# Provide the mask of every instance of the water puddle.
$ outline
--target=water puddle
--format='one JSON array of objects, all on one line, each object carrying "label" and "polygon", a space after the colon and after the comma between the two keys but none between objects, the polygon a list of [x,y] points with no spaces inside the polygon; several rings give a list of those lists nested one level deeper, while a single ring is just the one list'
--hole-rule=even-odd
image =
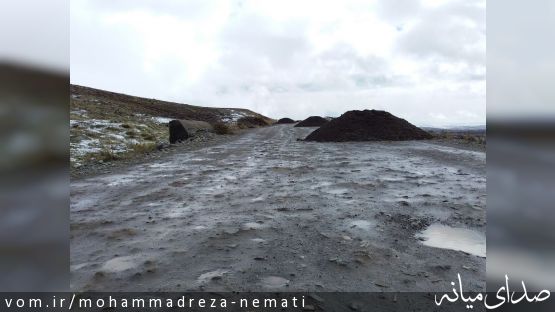
[{"label": "water puddle", "polygon": [[166,178],[170,178],[174,177],[174,174],[156,174],[158,175],[154,175],[150,177],[157,179]]},{"label": "water puddle", "polygon": [[373,227],[373,223],[369,221],[365,220],[354,220],[349,223],[349,228],[354,229],[369,231]]},{"label": "water puddle", "polygon": [[281,277],[275,276],[269,276],[262,279],[262,286],[265,288],[274,289],[278,288],[282,288],[288,285],[290,281],[286,279]]},{"label": "water puddle", "polygon": [[370,221],[366,220],[351,220],[346,223],[344,227],[346,231],[347,236],[342,238],[346,241],[356,238],[361,239],[367,239],[376,235],[376,226],[375,222]]},{"label": "water puddle", "polygon": [[335,188],[331,189],[325,189],[325,192],[329,194],[336,195],[342,195],[347,194],[349,193],[349,189],[343,188]]},{"label": "water puddle", "polygon": [[266,243],[266,240],[261,238],[252,238],[251,241],[259,244]]},{"label": "water puddle", "polygon": [[186,212],[185,208],[179,207],[177,207],[172,209],[167,212],[167,217],[170,218],[184,218],[187,214],[187,210]]},{"label": "water puddle", "polygon": [[133,202],[133,201],[129,199],[125,199],[127,200],[124,200],[120,202],[120,206],[127,206],[132,204]]},{"label": "water puddle", "polygon": [[70,270],[71,272],[81,270],[83,268],[84,268],[90,264],[88,263],[80,263],[82,264],[72,265],[70,266]]},{"label": "water puddle", "polygon": [[237,177],[235,176],[230,175],[226,175],[222,177],[224,178],[222,179],[232,181],[237,180]]},{"label": "water puddle", "polygon": [[134,257],[126,256],[128,257],[117,257],[105,262],[102,268],[103,271],[114,272],[119,272],[127,270],[133,268],[137,266],[137,264]]},{"label": "water puddle", "polygon": [[265,200],[266,198],[267,197],[263,195],[252,199],[251,198],[251,202],[255,203],[256,202],[261,202]]},{"label": "water puddle", "polygon": [[379,182],[394,183],[401,183],[405,182],[405,178],[403,177],[383,177],[379,179]]},{"label": "water puddle", "polygon": [[249,222],[244,224],[243,223],[242,229],[245,230],[256,230],[265,228],[266,226],[262,224],[255,222]]},{"label": "water puddle", "polygon": [[107,182],[107,186],[117,186],[130,183],[131,182],[136,181],[138,177],[134,175],[111,175],[111,176],[104,178],[98,179]]},{"label": "water puddle", "polygon": [[319,188],[326,187],[333,185],[333,183],[329,182],[321,182],[317,183],[311,186],[311,189],[315,189]]},{"label": "water puddle", "polygon": [[439,224],[433,224],[415,237],[424,239],[423,244],[427,246],[438,248],[449,249],[466,252],[481,257],[486,257],[486,239],[484,234],[472,230],[461,228],[454,228]]},{"label": "water puddle", "polygon": [[165,163],[156,163],[148,165],[149,168],[167,168],[174,167],[174,164],[167,162]]},{"label": "water puddle", "polygon": [[79,211],[91,209],[91,208],[99,202],[96,198],[83,198],[78,201],[70,203],[70,209],[73,211]]},{"label": "water puddle", "polygon": [[206,283],[212,280],[217,280],[222,279],[222,278],[225,274],[229,272],[228,270],[219,269],[214,271],[213,271],[202,274],[197,278],[197,282],[202,283]]},{"label": "water puddle", "polygon": [[206,161],[209,159],[205,158],[191,158],[190,161],[195,162],[201,162]]}]

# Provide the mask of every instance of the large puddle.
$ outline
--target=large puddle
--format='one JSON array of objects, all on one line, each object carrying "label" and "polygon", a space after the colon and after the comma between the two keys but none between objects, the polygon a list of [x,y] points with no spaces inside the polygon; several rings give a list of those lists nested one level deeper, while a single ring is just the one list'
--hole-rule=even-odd
[{"label": "large puddle", "polygon": [[481,257],[486,257],[486,239],[484,234],[472,230],[461,228],[454,228],[439,224],[433,224],[425,230],[417,235],[417,238],[422,238],[424,245],[432,247],[462,251]]}]

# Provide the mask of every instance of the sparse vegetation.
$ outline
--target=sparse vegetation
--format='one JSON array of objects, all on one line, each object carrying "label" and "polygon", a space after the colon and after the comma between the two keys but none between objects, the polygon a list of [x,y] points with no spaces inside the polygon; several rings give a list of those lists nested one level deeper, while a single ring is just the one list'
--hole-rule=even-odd
[{"label": "sparse vegetation", "polygon": [[208,108],[141,98],[79,86],[71,85],[70,110],[70,164],[73,169],[89,163],[113,161],[130,157],[155,150],[158,143],[168,141],[168,121],[174,118],[206,121],[212,123],[222,123],[216,126],[216,133],[231,134],[238,116],[257,115],[249,110],[236,109]]},{"label": "sparse vegetation", "polygon": [[222,122],[218,122],[218,123],[213,124],[214,130],[215,133],[221,135],[232,134],[233,132],[230,126]]},{"label": "sparse vegetation", "polygon": [[155,150],[156,150],[156,144],[154,143],[139,143],[141,144],[136,144],[132,145],[130,151],[135,154],[143,154],[151,152]]},{"label": "sparse vegetation", "polygon": [[439,139],[452,140],[459,140],[467,143],[471,143],[481,145],[486,145],[486,135],[485,131],[473,131],[443,130],[434,133],[434,137]]},{"label": "sparse vegetation", "polygon": [[124,133],[128,136],[132,138],[136,137],[137,133],[135,131],[131,130],[129,131],[127,131]]},{"label": "sparse vegetation", "polygon": [[146,132],[146,134],[144,131],[141,135],[144,140],[151,141],[156,141],[156,136],[154,134]]},{"label": "sparse vegetation", "polygon": [[86,112],[88,118],[72,118],[72,126],[70,132],[71,160],[71,166],[74,167],[93,162],[108,162],[133,157],[142,153],[149,152],[156,148],[156,143],[167,139],[168,131],[166,125],[158,122],[146,116],[128,116],[122,115],[107,119],[101,119],[95,114],[94,109],[90,112],[80,104],[80,111]]},{"label": "sparse vegetation", "polygon": [[261,117],[255,116],[249,116],[245,117],[242,117],[237,120],[237,126],[242,129],[247,128],[252,128],[268,126],[269,122],[265,119]]},{"label": "sparse vegetation", "polygon": [[96,158],[101,161],[106,162],[120,159],[122,157],[110,147],[106,147],[102,149],[101,149]]}]

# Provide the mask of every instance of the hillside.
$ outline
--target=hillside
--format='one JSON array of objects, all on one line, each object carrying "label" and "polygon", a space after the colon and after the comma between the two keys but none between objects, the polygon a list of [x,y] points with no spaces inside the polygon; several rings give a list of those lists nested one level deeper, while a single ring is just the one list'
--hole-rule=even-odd
[{"label": "hillside", "polygon": [[259,117],[271,123],[271,119],[246,109],[203,107],[138,97],[86,87],[75,85],[70,85],[70,141],[71,167],[78,167],[88,162],[102,162],[124,157],[132,153],[154,150],[158,144],[168,141],[168,132],[167,123],[172,119],[188,119],[206,121],[212,123],[222,122],[232,127],[236,125],[238,120],[243,117]]}]

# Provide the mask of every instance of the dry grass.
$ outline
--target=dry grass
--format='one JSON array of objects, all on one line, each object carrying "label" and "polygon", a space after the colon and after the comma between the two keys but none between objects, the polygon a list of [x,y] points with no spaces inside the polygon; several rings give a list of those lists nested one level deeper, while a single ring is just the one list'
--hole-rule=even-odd
[{"label": "dry grass", "polygon": [[466,133],[456,132],[443,131],[434,134],[434,137],[439,139],[454,140],[460,140],[469,143],[484,145],[486,144],[486,135],[482,133],[469,133],[471,132]]},{"label": "dry grass", "polygon": [[129,153],[134,154],[144,154],[149,153],[155,150],[157,145],[154,143],[141,143],[132,145],[128,152],[129,155]]},{"label": "dry grass", "polygon": [[135,138],[137,134],[138,133],[132,130],[128,130],[130,131],[126,131],[125,133],[128,137],[133,138]]},{"label": "dry grass", "polygon": [[156,141],[156,137],[155,135],[151,133],[147,133],[143,132],[142,134],[141,132],[141,136],[144,140],[151,141]]},{"label": "dry grass", "polygon": [[124,151],[119,151],[115,150],[112,146],[105,146],[98,152],[85,155],[82,161],[89,162],[97,161],[106,162],[110,162],[124,159],[128,159],[155,151],[157,147],[156,143],[139,143],[130,145],[129,148]]},{"label": "dry grass", "polygon": [[270,124],[267,119],[263,118],[264,117],[250,116],[245,116],[247,117],[242,117],[237,120],[237,126],[242,129],[249,128],[264,127],[269,125]]},{"label": "dry grass", "polygon": [[218,123],[213,124],[214,131],[215,133],[220,135],[233,134],[233,131],[230,126],[224,123],[220,122]]},{"label": "dry grass", "polygon": [[98,160],[100,160],[104,162],[107,162],[116,160],[121,159],[121,155],[120,155],[116,152],[110,147],[105,147],[97,154],[99,155],[95,158]]}]

